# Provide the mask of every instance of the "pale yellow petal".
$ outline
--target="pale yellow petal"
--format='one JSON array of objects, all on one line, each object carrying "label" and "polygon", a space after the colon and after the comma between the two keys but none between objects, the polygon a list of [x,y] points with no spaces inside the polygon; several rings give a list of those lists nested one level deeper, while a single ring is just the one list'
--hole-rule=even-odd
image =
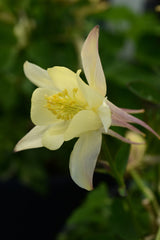
[{"label": "pale yellow petal", "polygon": [[108,130],[112,123],[111,112],[110,108],[109,107],[106,103],[105,100],[104,100],[102,105],[99,107],[98,112],[100,118],[103,124],[103,125],[105,132],[106,134]]},{"label": "pale yellow petal", "polygon": [[104,99],[105,98],[94,89],[92,88],[83,81],[82,80],[79,75],[81,71],[82,70],[78,70],[76,75],[77,79],[78,86],[82,94],[86,100],[90,108],[94,108],[95,109],[99,107],[102,103]]},{"label": "pale yellow petal", "polygon": [[97,114],[91,110],[82,110],[74,116],[69,125],[64,135],[65,142],[75,137],[79,137],[81,134],[92,130],[96,130],[102,127],[102,124]]},{"label": "pale yellow petal", "polygon": [[53,80],[55,86],[62,91],[62,90],[66,89],[68,90],[72,90],[73,88],[77,88],[76,73],[75,73],[69,69],[65,67],[62,67],[56,66],[52,68],[48,68],[47,71],[49,75],[52,79],[52,82]]},{"label": "pale yellow petal", "polygon": [[34,64],[27,61],[24,64],[24,72],[27,78],[33,83],[37,86],[39,87],[50,88],[55,88],[55,87],[52,80],[48,74],[48,72],[42,68]]},{"label": "pale yellow petal", "polygon": [[46,96],[50,96],[56,93],[54,90],[42,88],[37,88],[33,93],[32,97],[31,110],[31,116],[32,122],[36,125],[47,125],[52,124],[57,121],[61,121],[56,118],[56,117],[51,111],[46,108],[47,101],[45,97]]},{"label": "pale yellow petal", "polygon": [[62,134],[56,135],[54,134],[54,130],[50,129],[48,131],[47,130],[43,136],[42,140],[43,146],[51,150],[55,150],[60,148],[64,141],[64,135]]},{"label": "pale yellow petal", "polygon": [[52,127],[47,130],[43,136],[42,140],[43,146],[44,146],[49,149],[51,150],[55,150],[59,148],[60,148],[64,141],[64,133],[68,125],[68,123],[66,122],[59,122],[61,123],[54,124]]},{"label": "pale yellow petal", "polygon": [[81,136],[76,143],[71,154],[70,159],[70,173],[72,178],[74,182],[82,188],[86,189],[87,190],[92,190],[93,187],[92,184],[93,175],[98,156],[101,148],[102,136],[101,132],[99,131],[93,131],[81,135]]},{"label": "pale yellow petal", "polygon": [[19,141],[15,147],[14,151],[19,151],[27,149],[36,148],[42,147],[43,146],[42,143],[42,137],[44,133],[47,129],[47,127],[45,126],[36,126],[30,131]]},{"label": "pale yellow petal", "polygon": [[98,49],[99,28],[98,26],[97,26],[92,29],[84,43],[82,48],[81,55],[83,67],[87,80],[90,86],[97,90],[102,96],[105,96],[106,94],[106,82],[100,59]]}]

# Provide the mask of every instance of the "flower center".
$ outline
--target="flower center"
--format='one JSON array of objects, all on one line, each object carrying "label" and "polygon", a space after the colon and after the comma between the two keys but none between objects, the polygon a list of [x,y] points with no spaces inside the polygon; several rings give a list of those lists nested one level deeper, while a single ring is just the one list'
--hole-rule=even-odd
[{"label": "flower center", "polygon": [[45,106],[50,111],[57,116],[58,119],[67,120],[68,120],[72,119],[74,115],[78,113],[79,111],[84,110],[86,109],[87,105],[84,101],[77,96],[78,89],[76,88],[74,88],[69,94],[67,90],[68,89],[66,89],[59,93],[55,94],[51,96],[45,96],[47,103]]}]

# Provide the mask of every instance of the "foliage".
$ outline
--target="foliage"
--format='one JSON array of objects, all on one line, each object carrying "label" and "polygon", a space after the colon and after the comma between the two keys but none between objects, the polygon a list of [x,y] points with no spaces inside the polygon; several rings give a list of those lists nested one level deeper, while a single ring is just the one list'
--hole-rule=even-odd
[{"label": "foliage", "polygon": [[[76,239],[78,240],[83,238],[84,240],[97,239],[110,239],[129,240],[127,239],[136,240],[141,239],[142,236],[149,233],[149,218],[142,205],[138,206],[137,202],[130,205],[129,195],[126,199],[119,197],[111,197],[105,185],[101,185],[88,195],[85,201],[71,216],[68,220],[64,230],[57,238],[59,240]],[[136,211],[134,214],[132,210],[136,207]],[[137,213],[141,217],[137,217]],[[140,200],[138,195],[138,200]]]}]

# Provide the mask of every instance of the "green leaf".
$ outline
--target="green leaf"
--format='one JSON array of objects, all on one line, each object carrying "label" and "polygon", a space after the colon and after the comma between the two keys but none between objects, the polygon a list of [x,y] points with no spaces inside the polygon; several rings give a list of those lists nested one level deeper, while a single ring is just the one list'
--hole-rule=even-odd
[{"label": "green leaf", "polygon": [[128,8],[124,6],[119,6],[117,7],[110,7],[107,12],[108,13],[104,15],[105,19],[110,20],[115,22],[119,22],[121,20],[130,21],[134,21],[137,16]]},{"label": "green leaf", "polygon": [[159,36],[157,36],[153,34],[147,34],[149,33],[142,35],[137,43],[137,49],[136,54],[138,59],[142,62],[149,65],[150,66],[160,66],[160,55],[159,40]]},{"label": "green leaf", "polygon": [[135,94],[141,98],[152,103],[156,104],[160,104],[160,83],[155,81],[149,82],[141,81],[137,81],[129,84],[129,89]]},{"label": "green leaf", "polygon": [[126,86],[131,82],[138,81],[153,82],[151,81],[158,82],[159,82],[159,76],[156,75],[159,75],[160,75],[157,69],[155,69],[156,73],[152,70],[147,67],[140,65],[139,65],[135,63],[131,63],[121,59],[117,59],[106,63],[105,67],[104,65],[104,70],[106,77],[107,81],[115,82],[117,85],[122,86]]},{"label": "green leaf", "polygon": [[[67,222],[63,232],[58,236],[57,240],[73,240],[78,239],[91,240],[96,239],[107,240],[105,239],[113,240],[117,239],[122,240],[140,240],[144,233],[146,234],[148,230],[146,227],[142,226],[138,216],[136,214],[136,222],[132,214],[132,210],[126,198],[116,198],[110,197],[105,185],[102,184],[94,190],[88,194],[84,202],[81,206],[76,209],[69,218]],[[149,221],[142,205],[136,202],[133,209],[138,209],[141,214],[145,213],[143,216],[147,222]],[[138,224],[138,229],[136,228]]]}]

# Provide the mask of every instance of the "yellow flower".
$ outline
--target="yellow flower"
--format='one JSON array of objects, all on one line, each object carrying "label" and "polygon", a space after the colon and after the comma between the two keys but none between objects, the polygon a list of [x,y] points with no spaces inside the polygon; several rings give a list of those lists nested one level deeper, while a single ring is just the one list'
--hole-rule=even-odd
[{"label": "yellow flower", "polygon": [[130,115],[129,113],[138,113],[139,110],[120,109],[106,99],[106,83],[98,51],[99,26],[95,26],[89,34],[83,45],[81,53],[82,62],[84,71],[88,84],[87,84],[81,80],[80,75],[81,70],[79,70],[75,73],[64,67],[55,67],[45,70],[31,63],[25,62],[24,67],[24,71],[29,80],[39,87],[32,93],[31,116],[32,121],[36,126],[18,142],[15,148],[15,151],[20,151],[25,149],[41,147],[43,146],[51,150],[55,150],[61,147],[64,141],[68,141],[75,137],[79,138],[74,147],[70,157],[70,173],[72,178],[79,186],[88,190],[92,190],[92,179],[96,163],[101,147],[102,137],[102,133],[111,135],[120,139],[125,142],[132,143],[131,141],[121,136],[109,128],[113,125],[125,127],[136,132],[142,133],[129,123],[137,123],[143,126],[158,136],[149,126],[140,120]]}]

